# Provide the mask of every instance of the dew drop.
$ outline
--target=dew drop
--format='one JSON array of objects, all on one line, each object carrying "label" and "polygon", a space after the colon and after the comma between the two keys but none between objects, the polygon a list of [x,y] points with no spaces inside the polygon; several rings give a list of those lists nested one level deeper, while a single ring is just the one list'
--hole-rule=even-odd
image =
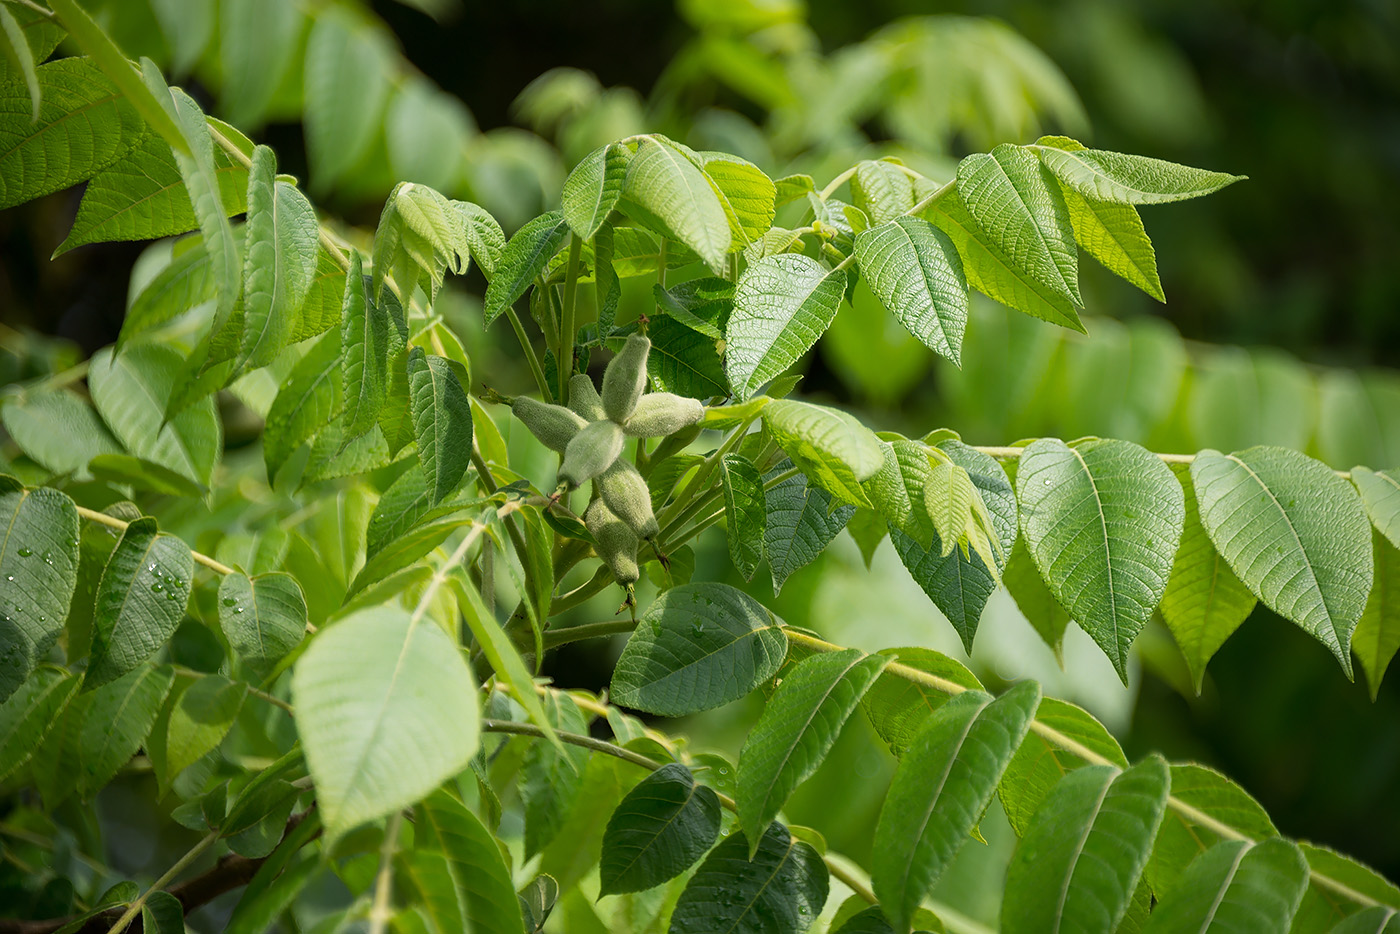
[{"label": "dew drop", "polygon": [[234,609],[234,613],[237,614],[241,614],[243,613],[243,609],[242,607],[238,607]]},{"label": "dew drop", "polygon": [[157,571],[157,566],[154,562],[148,565],[148,571],[153,572]]},{"label": "dew drop", "polygon": [[54,562],[53,559],[52,553],[46,551],[42,556],[42,557],[46,564],[52,566]]},{"label": "dew drop", "polygon": [[7,575],[7,581],[12,582],[16,579],[13,575]]},{"label": "dew drop", "polygon": [[1047,486],[1051,486],[1052,484],[1052,480],[1048,478],[1044,480],[1044,485]]},{"label": "dew drop", "polygon": [[17,550],[20,557],[28,557],[33,554],[32,550],[26,547],[23,547]]},{"label": "dew drop", "polygon": [[222,604],[227,607],[232,607],[236,605],[237,601],[235,598],[229,597],[223,598]]},{"label": "dew drop", "polygon": [[157,593],[161,592],[165,589],[161,584],[157,583],[152,585],[151,590],[152,592]]}]

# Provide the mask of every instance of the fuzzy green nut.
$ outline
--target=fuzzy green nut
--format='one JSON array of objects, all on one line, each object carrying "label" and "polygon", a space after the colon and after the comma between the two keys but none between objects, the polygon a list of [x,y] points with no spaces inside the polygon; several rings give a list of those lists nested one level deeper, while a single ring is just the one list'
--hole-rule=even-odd
[{"label": "fuzzy green nut", "polygon": [[572,490],[603,473],[617,460],[623,446],[624,436],[621,427],[609,420],[600,420],[586,424],[567,445],[558,475],[559,482]]},{"label": "fuzzy green nut", "polygon": [[554,451],[563,453],[571,440],[588,424],[587,420],[569,409],[524,396],[517,396],[511,404],[512,412],[542,444]]},{"label": "fuzzy green nut", "polygon": [[649,488],[645,480],[633,465],[625,459],[619,459],[597,478],[598,492],[610,510],[631,528],[637,537],[648,541],[655,539],[660,530],[653,510]]},{"label": "fuzzy green nut", "polygon": [[601,398],[606,417],[620,424],[625,422],[636,406],[644,391],[647,379],[647,359],[651,345],[648,338],[639,334],[629,336],[623,348],[609,363],[605,371],[602,385]]},{"label": "fuzzy green nut", "polygon": [[577,373],[571,379],[569,385],[569,408],[588,422],[596,421],[606,417],[601,399],[590,377],[583,373]]},{"label": "fuzzy green nut", "polygon": [[642,396],[623,426],[625,433],[630,437],[648,438],[669,436],[681,429],[695,424],[704,418],[705,408],[699,400],[664,392],[654,392]]},{"label": "fuzzy green nut", "polygon": [[638,538],[628,526],[609,510],[601,497],[592,501],[584,514],[584,525],[595,539],[597,553],[612,573],[617,583],[624,586],[635,583],[639,578],[639,567],[637,562]]}]

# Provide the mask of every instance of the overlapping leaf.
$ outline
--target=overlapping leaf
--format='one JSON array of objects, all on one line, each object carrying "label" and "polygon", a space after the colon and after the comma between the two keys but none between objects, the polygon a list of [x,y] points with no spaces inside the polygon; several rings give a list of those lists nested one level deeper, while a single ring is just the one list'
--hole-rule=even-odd
[{"label": "overlapping leaf", "polygon": [[915,337],[956,364],[960,361],[962,339],[967,319],[968,290],[961,259],[951,237],[928,221],[913,217],[899,217],[856,235],[855,252],[862,272],[875,295]]},{"label": "overlapping leaf", "polygon": [[782,254],[762,258],[749,266],[739,280],[726,334],[726,371],[735,393],[742,400],[754,394],[763,384],[783,373],[816,343],[835,315],[845,290],[845,273],[832,272],[802,254]]},{"label": "overlapping leaf", "polygon": [[767,509],[762,477],[751,461],[739,454],[724,455],[721,461],[721,480],[725,505],[726,533],[731,560],[746,580],[750,580],[763,559]]},{"label": "overlapping leaf", "polygon": [[672,912],[670,934],[710,934],[718,929],[735,934],[801,934],[821,911],[828,895],[828,873],[818,852],[808,844],[793,838],[785,826],[776,822],[768,827],[753,858],[749,858],[750,847],[742,833],[734,833],[713,850],[690,880]]},{"label": "overlapping leaf", "polygon": [[591,240],[605,222],[621,196],[630,154],[624,146],[614,143],[594,150],[577,164],[565,181],[562,191],[562,213],[570,228],[581,240]]},{"label": "overlapping leaf", "polygon": [[671,762],[641,781],[622,801],[609,819],[603,841],[600,868],[600,885],[602,894],[611,894],[644,891],[677,876],[694,864],[714,843],[720,832],[721,813],[717,796],[709,787],[696,783],[688,768]]},{"label": "overlapping leaf", "polygon": [[623,189],[622,208],[644,224],[692,249],[717,274],[722,273],[725,255],[731,246],[730,224],[725,211],[708,178],[689,156],[663,137],[645,136],[640,139],[636,153],[630,161]]},{"label": "overlapping leaf", "polygon": [[492,275],[484,301],[485,324],[490,325],[506,308],[520,298],[545,268],[558,251],[569,231],[568,223],[560,212],[551,212],[533,219],[518,230],[508,241]]},{"label": "overlapping leaf", "polygon": [[1221,931],[1261,934],[1288,930],[1308,883],[1308,865],[1295,845],[1277,837],[1255,844],[1242,841],[1222,841],[1197,857],[1173,889],[1167,892],[1143,929],[1144,934],[1192,934]]},{"label": "overlapping leaf", "polygon": [[12,695],[42,660],[62,632],[77,582],[79,557],[78,538],[78,517],[73,501],[63,494],[47,488],[27,490],[12,478],[0,474],[0,526],[5,530],[0,539],[0,574],[6,583],[0,589],[0,641],[6,648],[0,655],[0,702]]},{"label": "overlapping leaf", "polygon": [[[764,549],[768,559],[775,593],[781,591],[783,584],[791,574],[814,561],[843,528],[856,511],[856,507],[839,503],[825,490],[808,482],[806,477],[800,474],[786,479],[764,492],[765,509]],[[792,465],[789,460],[764,476],[765,485]]]},{"label": "overlapping leaf", "polygon": [[1090,149],[1062,137],[1046,137],[1032,147],[1041,160],[1060,182],[1093,201],[1129,204],[1161,203],[1203,196],[1242,179],[1238,176],[1198,169],[1143,156]]},{"label": "overlapping leaf", "polygon": [[872,506],[861,484],[876,474],[884,465],[884,454],[875,435],[853,416],[841,410],[790,399],[776,399],[762,409],[763,421],[779,446],[808,478],[840,500],[855,506]]}]

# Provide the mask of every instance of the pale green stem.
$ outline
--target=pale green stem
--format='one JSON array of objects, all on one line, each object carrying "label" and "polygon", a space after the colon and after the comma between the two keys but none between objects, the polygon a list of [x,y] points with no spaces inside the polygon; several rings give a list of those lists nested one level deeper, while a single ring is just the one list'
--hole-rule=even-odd
[{"label": "pale green stem", "polygon": [[393,860],[402,819],[402,811],[395,811],[388,819],[380,853],[380,863],[377,875],[373,903],[369,914],[370,934],[383,934],[392,918],[391,894],[393,873]]},{"label": "pale green stem", "polygon": [[819,192],[818,196],[824,201],[828,199],[843,184],[853,177],[856,174],[857,168],[854,165],[838,175],[824,188]]},{"label": "pale green stem", "polygon": [[219,839],[219,831],[213,830],[204,837],[161,876],[143,893],[128,906],[126,910],[108,930],[107,934],[120,934],[141,912],[145,904],[152,894],[165,888]]},{"label": "pale green stem", "polygon": [[568,405],[568,385],[573,372],[573,349],[577,329],[576,316],[576,306],[578,286],[578,277],[581,255],[582,241],[575,235],[571,235],[563,300],[561,328],[561,349],[557,365],[559,380],[559,392],[558,397],[560,404]]},{"label": "pale green stem", "polygon": [[518,316],[513,307],[509,305],[503,310],[514,330],[527,358],[527,362],[546,402],[555,402],[554,398],[543,369],[527,334]]}]

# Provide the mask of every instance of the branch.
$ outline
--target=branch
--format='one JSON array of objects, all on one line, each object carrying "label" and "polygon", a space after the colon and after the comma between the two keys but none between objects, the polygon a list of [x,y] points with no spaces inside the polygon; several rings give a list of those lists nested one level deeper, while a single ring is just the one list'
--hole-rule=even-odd
[{"label": "branch", "polygon": [[[972,446],[973,449],[996,458],[1016,459],[1020,457],[1026,449],[1018,446]],[[1195,460],[1197,455],[1191,454],[1176,454],[1151,452],[1166,464],[1190,464]],[[1335,475],[1343,479],[1350,479],[1351,473],[1347,471],[1334,470]]]},{"label": "branch", "polygon": [[[76,506],[77,512],[80,517],[109,527],[124,532],[130,524],[115,517],[80,506]],[[229,575],[235,573],[234,569],[227,566],[204,554],[191,550],[191,555],[195,561],[222,575]]]}]

